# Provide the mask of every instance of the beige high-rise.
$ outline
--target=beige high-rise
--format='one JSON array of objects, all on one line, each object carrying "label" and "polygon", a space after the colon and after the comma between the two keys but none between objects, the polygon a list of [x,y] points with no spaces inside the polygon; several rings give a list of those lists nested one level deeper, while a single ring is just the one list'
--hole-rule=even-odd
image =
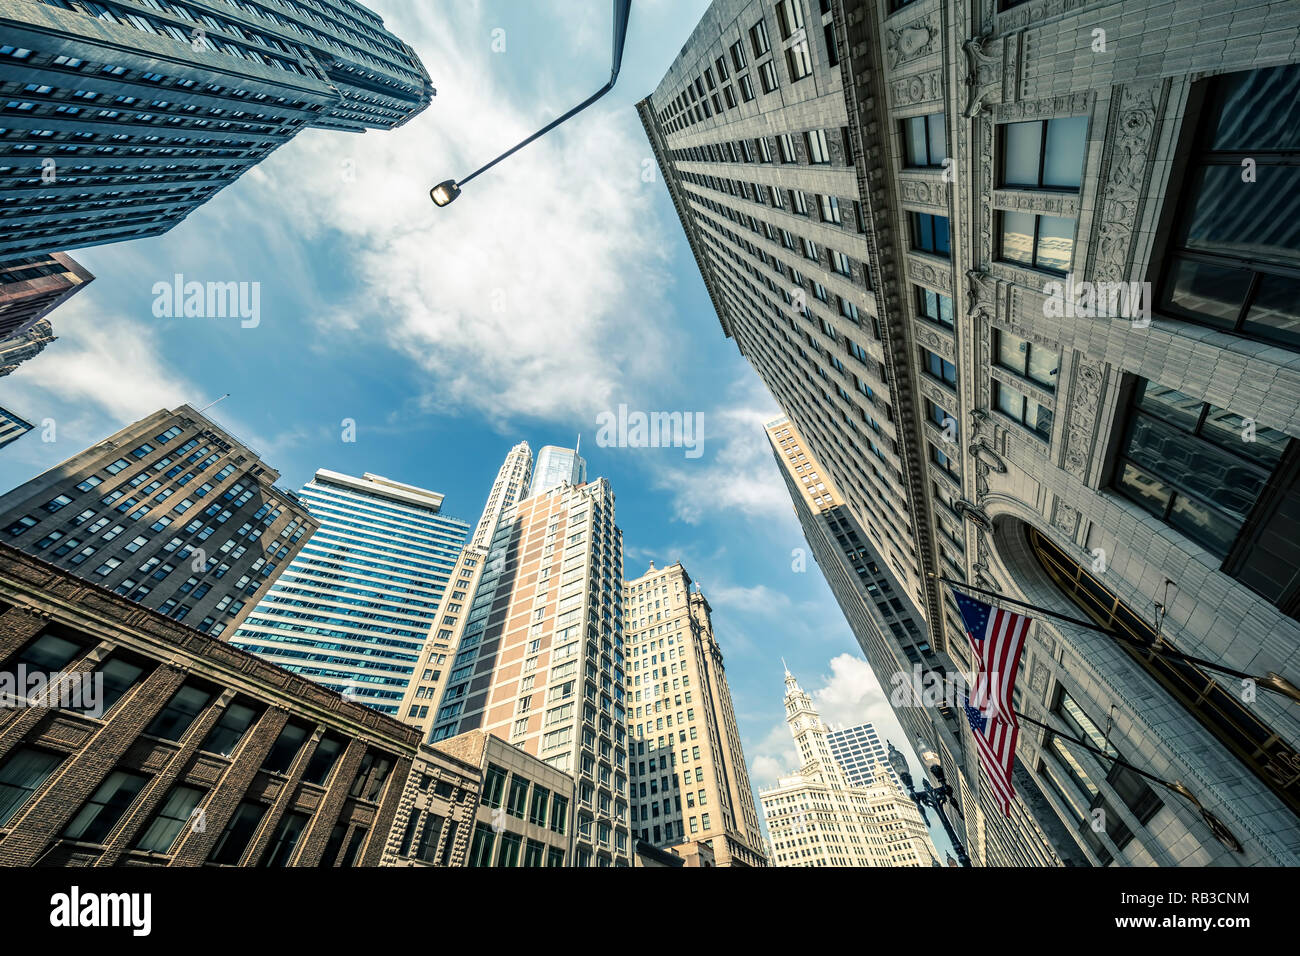
[{"label": "beige high-rise", "polygon": [[718,866],[766,866],[762,838],[720,648],[713,631],[709,604],[680,563],[655,570],[625,584],[624,599],[628,657],[628,717],[632,788],[632,828],[640,840],[661,847],[700,842],[710,845]]},{"label": "beige high-rise", "polygon": [[[398,712],[398,718],[423,730],[427,742],[434,724],[439,700],[446,685],[450,662],[459,646],[468,618],[462,602],[442,602]],[[504,510],[516,504],[522,498],[531,478],[532,466],[531,449],[525,441],[513,447],[498,472],[484,509],[470,542],[462,551],[450,578],[449,593],[471,600],[476,593],[491,539]]]},{"label": "beige high-rise", "polygon": [[504,509],[490,542],[480,581],[435,716],[432,741],[478,729],[494,734],[576,778],[576,801],[572,860],[575,866],[630,866],[621,594],[622,578],[622,534],[614,524],[614,496],[607,481],[602,478],[578,486],[562,481]]}]

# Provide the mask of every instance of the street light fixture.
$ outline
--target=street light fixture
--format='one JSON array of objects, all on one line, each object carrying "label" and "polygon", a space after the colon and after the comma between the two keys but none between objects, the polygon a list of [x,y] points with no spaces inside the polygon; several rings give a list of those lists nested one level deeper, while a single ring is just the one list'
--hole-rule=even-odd
[{"label": "street light fixture", "polygon": [[530,143],[546,134],[597,101],[613,88],[619,75],[629,19],[631,0],[613,0],[613,48],[611,74],[607,83],[581,103],[515,146],[461,180],[447,180],[430,189],[430,198],[439,207],[447,206],[461,195],[461,188],[475,178]]},{"label": "street light fixture", "polygon": [[961,866],[970,868],[971,862],[964,847],[943,810],[943,804],[953,797],[953,790],[948,784],[938,755],[922,743],[921,758],[939,786],[933,788],[928,778],[922,781],[923,789],[919,792],[914,789],[912,777],[905,756],[889,741],[888,746],[889,762],[916,804],[924,821],[928,824],[925,807],[929,806],[936,812],[955,851]]}]

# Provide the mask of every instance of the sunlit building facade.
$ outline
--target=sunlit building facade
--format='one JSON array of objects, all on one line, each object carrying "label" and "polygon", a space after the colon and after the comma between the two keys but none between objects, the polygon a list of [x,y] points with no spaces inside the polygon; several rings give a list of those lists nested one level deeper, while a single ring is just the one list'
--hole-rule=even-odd
[{"label": "sunlit building facade", "polygon": [[[931,714],[933,744],[955,783],[968,851],[977,865],[1295,865],[1300,859],[1300,720],[1287,697],[1267,689],[1268,673],[1300,684],[1300,534],[1300,380],[1295,287],[1300,245],[1291,227],[1298,125],[1300,9],[1243,0],[1222,11],[1145,2],[1076,3],[1070,0],[880,3],[857,0],[717,0],[639,112],[724,330],[753,365],[839,493],[864,542],[926,625],[926,673],[970,673],[972,661],[947,578],[1119,631],[1127,640],[1037,615],[1021,663],[1016,708],[1053,732],[1025,723],[1019,736],[1011,820],[1001,817],[959,711]],[[1245,699],[1202,666],[1127,649],[1152,642],[1259,677]],[[1112,756],[1186,786],[1223,827],[1211,827],[1195,804],[1114,764]],[[904,664],[868,655],[885,688]]]},{"label": "sunlit building facade", "polygon": [[387,714],[397,716],[416,671],[431,626],[442,608],[453,614],[468,604],[470,592],[457,588],[453,574],[470,528],[465,522],[442,513],[443,495],[371,474],[355,477],[320,469],[299,496],[320,526],[231,639],[231,643]]}]

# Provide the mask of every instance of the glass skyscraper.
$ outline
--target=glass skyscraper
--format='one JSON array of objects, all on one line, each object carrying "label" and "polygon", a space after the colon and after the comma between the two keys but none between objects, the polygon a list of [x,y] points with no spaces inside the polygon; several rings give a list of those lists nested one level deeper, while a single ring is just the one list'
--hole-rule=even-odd
[{"label": "glass skyscraper", "polygon": [[529,492],[530,497],[538,495],[557,487],[566,482],[574,486],[585,484],[587,479],[586,463],[577,450],[548,445],[540,449]]},{"label": "glass skyscraper", "polygon": [[431,627],[446,597],[448,609],[468,596],[447,586],[470,529],[466,522],[441,514],[441,494],[369,474],[357,478],[323,470],[302,490],[301,499],[321,526],[232,638],[234,644],[385,713],[396,715]]}]

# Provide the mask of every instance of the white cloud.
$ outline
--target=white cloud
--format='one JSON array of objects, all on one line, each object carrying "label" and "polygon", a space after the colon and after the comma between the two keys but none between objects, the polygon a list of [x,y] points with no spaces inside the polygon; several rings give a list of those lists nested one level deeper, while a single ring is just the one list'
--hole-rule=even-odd
[{"label": "white cloud", "polygon": [[[321,334],[376,337],[407,356],[428,378],[419,403],[430,412],[477,411],[501,429],[517,417],[592,422],[597,411],[640,398],[666,370],[667,349],[656,322],[665,310],[667,244],[652,204],[662,184],[641,181],[642,160],[650,155],[639,123],[630,108],[598,105],[468,185],[459,202],[440,210],[428,200],[428,188],[441,179],[462,176],[566,107],[563,96],[523,109],[497,79],[504,60],[490,51],[490,24],[472,7],[441,8],[437,14],[407,9],[392,18],[391,29],[409,39],[429,66],[439,93],[428,110],[402,129],[347,138],[333,131],[306,131],[247,177],[242,202],[272,204],[306,237],[337,232],[353,252],[345,266],[360,280],[360,292],[320,318]],[[478,35],[484,43],[466,43],[463,38]]]}]

